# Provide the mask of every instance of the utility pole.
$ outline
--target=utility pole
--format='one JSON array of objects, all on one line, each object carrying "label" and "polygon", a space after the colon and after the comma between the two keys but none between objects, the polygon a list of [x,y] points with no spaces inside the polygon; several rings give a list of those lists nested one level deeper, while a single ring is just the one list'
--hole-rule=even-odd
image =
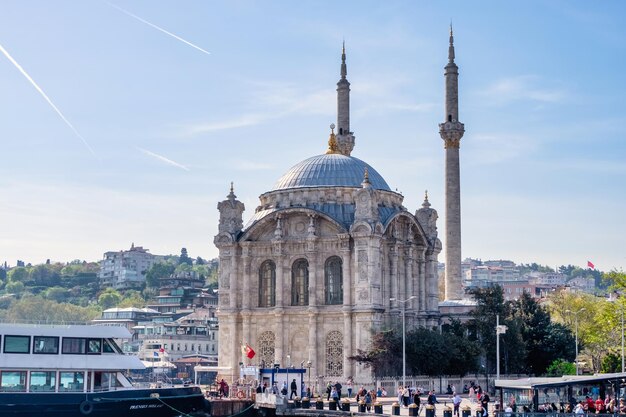
[{"label": "utility pole", "polygon": [[507,326],[499,324],[499,315],[496,315],[496,351],[497,349],[496,362],[497,360],[496,369],[497,371],[496,380],[500,380],[500,341],[499,343],[500,338],[500,334],[505,334],[507,330]]}]

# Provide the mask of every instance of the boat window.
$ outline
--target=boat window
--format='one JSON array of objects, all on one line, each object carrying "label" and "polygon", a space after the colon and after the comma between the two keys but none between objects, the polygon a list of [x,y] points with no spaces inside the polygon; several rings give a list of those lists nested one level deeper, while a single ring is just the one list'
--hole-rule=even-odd
[{"label": "boat window", "polygon": [[115,353],[114,349],[113,348],[109,343],[107,339],[105,339],[103,345],[103,352],[106,353]]},{"label": "boat window", "polygon": [[26,388],[26,371],[2,371],[0,375],[0,391],[5,392],[24,392]]},{"label": "boat window", "polygon": [[87,353],[90,354],[100,354],[101,352],[102,343],[102,339],[89,339],[88,342],[88,349]]},{"label": "boat window", "polygon": [[30,336],[12,336],[6,335],[4,338],[4,353],[30,353]]},{"label": "boat window", "polygon": [[86,339],[82,338],[70,338],[64,337],[62,343],[62,354],[86,354]]},{"label": "boat window", "polygon": [[38,354],[59,354],[59,337],[38,336],[34,336],[33,345],[33,353]]},{"label": "boat window", "polygon": [[122,351],[117,345],[113,339],[104,339],[103,350],[104,353],[118,353],[120,354],[124,353]]},{"label": "boat window", "polygon": [[56,385],[56,372],[52,371],[31,371],[30,376],[30,392],[54,392]]},{"label": "boat window", "polygon": [[78,391],[82,392],[84,389],[84,372],[60,372],[60,376],[59,391],[62,392],[74,391]]}]

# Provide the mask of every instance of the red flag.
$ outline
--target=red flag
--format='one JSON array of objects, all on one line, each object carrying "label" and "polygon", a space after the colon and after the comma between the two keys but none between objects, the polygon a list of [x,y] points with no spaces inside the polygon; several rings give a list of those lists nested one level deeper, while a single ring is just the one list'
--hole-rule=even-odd
[{"label": "red flag", "polygon": [[591,261],[587,261],[587,264],[588,268],[595,269],[595,267],[593,263]]},{"label": "red flag", "polygon": [[246,344],[245,349],[245,353],[248,358],[251,359],[255,356],[256,353],[255,352],[248,344]]},{"label": "red flag", "polygon": [[165,353],[165,349],[161,347],[159,350],[160,353]]}]

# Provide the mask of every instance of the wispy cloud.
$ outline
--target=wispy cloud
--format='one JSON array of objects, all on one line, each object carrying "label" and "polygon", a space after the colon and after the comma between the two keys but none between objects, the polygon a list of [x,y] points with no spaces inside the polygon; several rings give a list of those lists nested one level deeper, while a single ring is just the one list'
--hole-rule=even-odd
[{"label": "wispy cloud", "polygon": [[250,102],[254,103],[255,109],[234,118],[205,122],[191,123],[181,128],[180,135],[185,137],[194,136],[217,131],[254,126],[295,114],[332,114],[334,110],[334,94],[332,90],[308,91],[291,84],[267,83],[254,83],[256,90],[252,94]]},{"label": "wispy cloud", "polygon": [[133,18],[161,32],[180,41],[187,45],[208,55],[211,53],[198,46],[172,33],[144,19],[116,5],[112,3],[105,0],[106,3],[112,7]]},{"label": "wispy cloud", "polygon": [[182,169],[186,171],[190,171],[191,170],[187,167],[177,162],[163,156],[142,148],[138,147],[136,147],[139,151],[168,165]]},{"label": "wispy cloud", "polygon": [[[296,84],[276,82],[256,82],[249,82],[252,90],[249,102],[255,104],[253,109],[234,118],[221,120],[191,123],[184,126],[180,129],[180,136],[189,137],[224,130],[248,127],[266,123],[270,121],[298,114],[315,115],[326,115],[334,119],[336,108],[336,93],[332,87],[309,91]],[[425,112],[431,111],[437,104],[430,102],[420,103],[407,98],[398,77],[390,77],[396,80],[385,82],[370,80],[355,80],[354,94],[358,94],[362,103],[369,103],[352,109],[353,116],[361,117],[372,112],[388,111]]]},{"label": "wispy cloud", "polygon": [[9,53],[1,44],[0,46],[0,50],[5,56],[20,72],[31,84],[40,94],[65,123],[83,143],[92,154],[96,156],[94,151],[85,139],[69,121],[38,84],[34,80],[22,67]]},{"label": "wispy cloud", "polygon": [[526,100],[544,103],[555,103],[563,101],[568,95],[562,90],[551,88],[546,88],[538,86],[540,80],[538,77],[529,75],[520,76],[500,79],[482,91],[481,95],[489,97],[491,101],[500,103],[505,102],[522,100]]}]

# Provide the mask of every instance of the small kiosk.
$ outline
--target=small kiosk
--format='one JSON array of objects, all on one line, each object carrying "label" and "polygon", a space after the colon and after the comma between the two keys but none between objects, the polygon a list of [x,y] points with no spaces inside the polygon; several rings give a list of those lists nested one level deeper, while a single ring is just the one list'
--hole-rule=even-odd
[{"label": "small kiosk", "polygon": [[[271,392],[275,384],[278,393],[289,397],[291,392],[291,383],[295,380],[297,387],[297,396],[302,397],[305,389],[303,382],[304,374],[306,373],[306,369],[302,368],[281,368],[277,366],[270,368],[259,368],[259,381],[262,386],[266,386],[267,390]],[[285,386],[286,388],[286,395],[281,392]]]}]

